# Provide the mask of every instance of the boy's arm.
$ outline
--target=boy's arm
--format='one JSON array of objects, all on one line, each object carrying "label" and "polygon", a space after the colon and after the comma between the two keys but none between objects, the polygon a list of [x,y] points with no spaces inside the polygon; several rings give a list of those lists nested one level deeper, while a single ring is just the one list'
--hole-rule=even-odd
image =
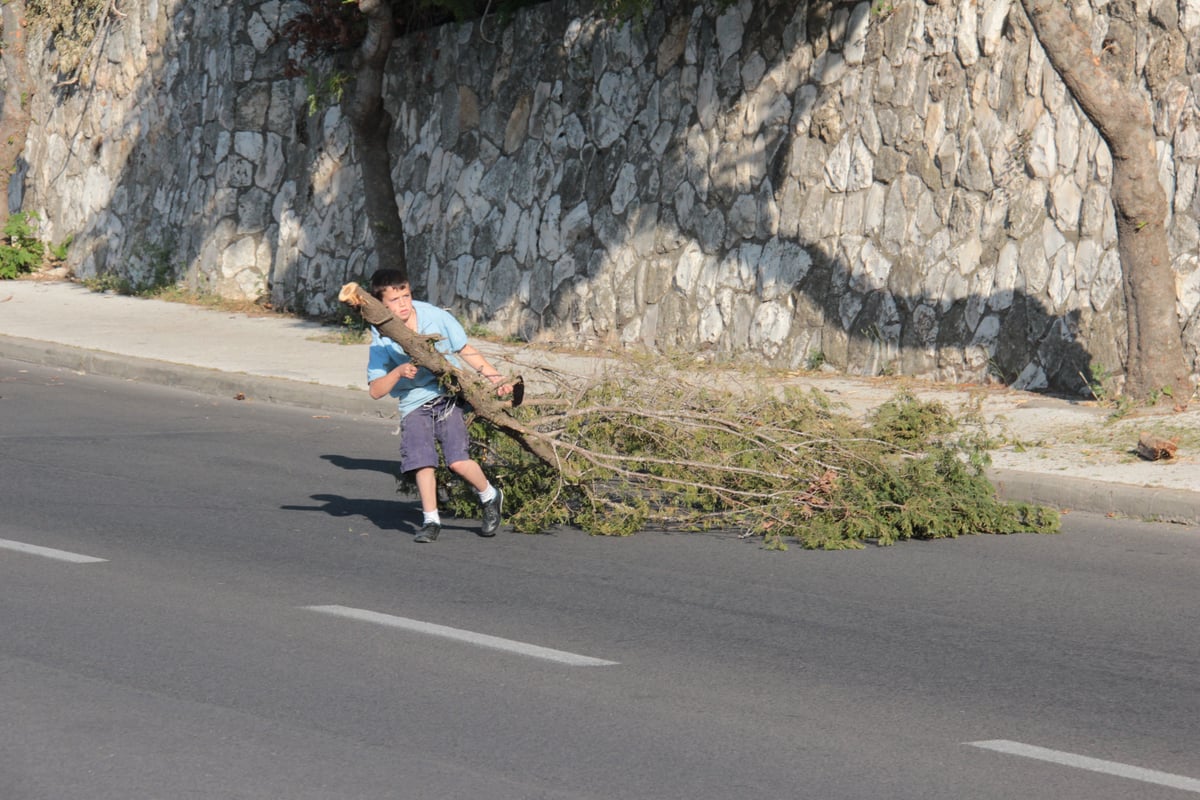
[{"label": "boy's arm", "polygon": [[466,344],[457,353],[467,365],[474,369],[485,378],[489,380],[498,387],[498,394],[504,395],[512,391],[512,384],[503,384],[504,376],[476,349],[470,344]]},{"label": "boy's arm", "polygon": [[399,364],[382,336],[372,326],[371,331],[371,342],[368,353],[368,390],[371,397],[377,400],[389,395],[401,379],[414,377],[417,368],[409,361]]},{"label": "boy's arm", "polygon": [[388,395],[401,379],[411,379],[416,376],[418,368],[410,362],[397,366],[384,375],[369,382],[368,387],[369,393],[372,399],[380,399]]}]

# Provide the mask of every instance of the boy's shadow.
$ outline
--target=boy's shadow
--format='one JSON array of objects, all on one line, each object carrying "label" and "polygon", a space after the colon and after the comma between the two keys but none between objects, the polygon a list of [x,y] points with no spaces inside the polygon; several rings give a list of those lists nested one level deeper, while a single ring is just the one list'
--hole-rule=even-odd
[{"label": "boy's shadow", "polygon": [[282,505],[281,510],[319,511],[334,517],[363,517],[382,530],[397,530],[415,534],[419,527],[420,515],[419,506],[412,501],[402,501],[382,500],[371,498],[351,498],[330,494],[316,494],[310,496],[314,505]]},{"label": "boy's shadow", "polygon": [[[396,530],[414,534],[420,528],[420,505],[414,498],[403,500],[388,500],[373,498],[352,498],[331,494],[316,494],[310,496],[314,505],[281,505],[282,510],[319,511],[334,517],[363,517],[381,530]],[[399,465],[395,460],[363,459],[333,454],[321,455],[321,458],[338,467],[349,470],[363,470],[379,472],[399,478]]]},{"label": "boy's shadow", "polygon": [[348,470],[359,470],[374,471],[392,475],[399,478],[400,474],[399,464],[396,460],[365,459],[333,454],[321,455],[322,459],[337,467]]}]

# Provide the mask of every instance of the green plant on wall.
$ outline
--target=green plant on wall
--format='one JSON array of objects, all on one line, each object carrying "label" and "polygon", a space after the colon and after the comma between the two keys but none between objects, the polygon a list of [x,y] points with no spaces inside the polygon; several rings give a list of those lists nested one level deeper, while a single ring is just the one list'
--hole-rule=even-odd
[{"label": "green plant on wall", "polygon": [[326,76],[321,76],[310,70],[305,76],[307,95],[306,101],[309,117],[314,116],[324,107],[340,103],[347,85],[352,77],[346,72],[338,71]]},{"label": "green plant on wall", "polygon": [[175,270],[172,261],[176,248],[173,238],[169,238],[165,241],[154,243],[143,240],[138,244],[133,253],[135,260],[143,266],[140,277],[134,281],[136,294],[153,295],[174,283]]},{"label": "green plant on wall", "polygon": [[35,226],[38,218],[35,212],[20,212],[9,217],[3,229],[3,241],[0,245],[0,279],[13,279],[24,273],[31,273],[42,264],[45,252],[45,244],[36,237]]},{"label": "green plant on wall", "polygon": [[112,292],[123,295],[167,299],[179,299],[189,293],[178,291],[175,286],[175,270],[172,260],[175,250],[174,240],[169,239],[165,242],[155,243],[144,240],[139,241],[132,250],[131,257],[121,275],[115,272],[102,272],[81,282],[95,292]]},{"label": "green plant on wall", "polygon": [[54,261],[61,262],[65,261],[70,247],[73,241],[73,233],[57,245],[50,245],[49,251],[51,256]]},{"label": "green plant on wall", "polygon": [[895,10],[895,4],[889,0],[873,0],[871,7],[871,14],[878,18],[885,18]]}]

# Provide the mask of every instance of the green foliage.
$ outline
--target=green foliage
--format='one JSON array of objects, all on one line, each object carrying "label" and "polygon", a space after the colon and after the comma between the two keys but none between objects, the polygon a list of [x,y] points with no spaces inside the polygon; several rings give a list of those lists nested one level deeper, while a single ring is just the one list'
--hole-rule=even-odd
[{"label": "green foliage", "polygon": [[[1089,368],[1091,378],[1084,378],[1087,386],[1096,402],[1104,407],[1112,409],[1112,418],[1117,419],[1129,414],[1134,408],[1135,404],[1132,398],[1120,392],[1116,376],[1102,364],[1091,364]],[[1085,377],[1080,373],[1081,378]]]},{"label": "green foliage", "polygon": [[369,325],[360,314],[347,311],[336,324],[336,332],[332,337],[322,338],[322,340],[345,345],[352,345],[370,343]]},{"label": "green foliage", "polygon": [[879,19],[885,18],[895,10],[895,3],[890,0],[873,0],[871,7],[871,15]]},{"label": "green foliage", "polygon": [[1164,397],[1168,399],[1173,399],[1174,391],[1171,386],[1167,385],[1151,390],[1147,402],[1152,406],[1161,401]]},{"label": "green foliage", "polygon": [[139,276],[134,282],[137,294],[148,295],[153,294],[174,284],[175,270],[172,260],[175,254],[176,246],[172,236],[167,241],[157,242],[140,241],[132,254],[132,260],[138,268]]},{"label": "green foliage", "polygon": [[973,458],[964,459],[960,448],[951,444],[933,445],[928,452],[918,457],[902,459],[890,468],[873,468],[852,474],[843,489],[844,494],[841,512],[816,519],[813,526],[800,534],[805,545],[827,547],[825,541],[851,547],[863,540],[872,540],[884,546],[908,539],[938,539],[982,532],[1005,534],[1032,531],[1051,532],[1059,530],[1059,517],[1053,510],[1021,503],[1000,503],[994,497],[994,490]]},{"label": "green foliage", "polygon": [[[790,541],[807,548],[846,549],[968,534],[1058,530],[1058,516],[1052,509],[999,502],[984,472],[988,460],[982,436],[958,435],[957,423],[941,404],[922,402],[903,392],[863,423],[840,414],[823,394],[789,389],[764,396],[715,392],[672,381],[657,371],[643,371],[644,379],[623,377],[598,383],[576,398],[555,397],[554,411],[538,414],[528,403],[517,412],[525,424],[556,443],[562,469],[554,469],[534,458],[509,437],[478,417],[471,422],[474,454],[494,482],[505,488],[507,520],[519,531],[536,532],[567,524],[601,535],[627,535],[646,528],[685,530],[733,530],[762,538],[766,547],[785,550]],[[470,488],[443,468],[440,481],[450,513],[477,517],[479,503]]]},{"label": "green foliage", "polygon": [[957,426],[956,421],[941,403],[920,401],[906,389],[874,411],[869,435],[905,448],[918,447],[938,436],[952,432]]},{"label": "green foliage", "polygon": [[43,263],[45,252],[45,244],[36,237],[35,225],[39,217],[33,212],[20,212],[9,217],[3,229],[3,241],[0,245],[0,279],[13,279],[22,274],[32,272]]},{"label": "green foliage", "polygon": [[468,337],[474,339],[487,339],[493,337],[491,332],[484,324],[477,322],[471,322],[464,326]]},{"label": "green foliage", "polygon": [[91,277],[82,279],[81,283],[90,290],[94,292],[112,292],[124,295],[132,295],[136,293],[131,283],[128,279],[113,273],[101,273]]},{"label": "green foliage", "polygon": [[59,244],[50,246],[50,253],[53,259],[60,262],[66,259],[70,246],[73,242],[73,234],[68,236]]},{"label": "green foliage", "polygon": [[93,291],[101,292],[110,291],[121,295],[167,299],[178,299],[169,296],[175,288],[175,270],[171,260],[175,251],[173,242],[153,243],[142,241],[137,245],[132,254],[127,275],[107,272],[82,280],[83,284]]},{"label": "green foliage", "polygon": [[603,14],[610,19],[617,20],[629,20],[642,21],[653,9],[655,0],[604,0],[600,5]]},{"label": "green foliage", "polygon": [[341,102],[346,87],[349,83],[351,77],[349,73],[338,71],[325,76],[318,75],[312,71],[305,73],[305,82],[307,91],[306,102],[309,117],[315,116],[321,109]]},{"label": "green foliage", "polygon": [[[367,25],[356,0],[304,0],[304,10],[292,17],[282,28],[282,37],[292,45],[301,47],[300,60],[291,59],[285,69],[285,77],[298,77],[308,73],[314,59],[345,54],[357,49],[366,35]],[[452,21],[463,22],[492,14],[506,23],[519,8],[535,4],[533,0],[392,0],[393,21],[397,35],[404,35],[429,29]],[[313,94],[310,90],[310,107]]]},{"label": "green foliage", "polygon": [[[307,0],[306,9],[289,20],[282,28],[283,38],[293,45],[303,45],[302,58],[307,61],[325,55],[350,51],[358,47],[366,33],[366,22],[356,3],[343,0]],[[293,77],[306,71],[292,62],[287,70]]]}]

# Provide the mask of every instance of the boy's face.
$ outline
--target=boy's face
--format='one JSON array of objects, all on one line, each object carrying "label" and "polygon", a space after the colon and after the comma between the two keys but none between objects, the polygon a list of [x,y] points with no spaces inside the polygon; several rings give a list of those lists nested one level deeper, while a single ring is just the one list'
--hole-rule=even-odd
[{"label": "boy's face", "polygon": [[392,314],[402,322],[407,323],[413,314],[412,297],[411,288],[406,286],[401,288],[387,287],[381,290],[380,300]]}]

